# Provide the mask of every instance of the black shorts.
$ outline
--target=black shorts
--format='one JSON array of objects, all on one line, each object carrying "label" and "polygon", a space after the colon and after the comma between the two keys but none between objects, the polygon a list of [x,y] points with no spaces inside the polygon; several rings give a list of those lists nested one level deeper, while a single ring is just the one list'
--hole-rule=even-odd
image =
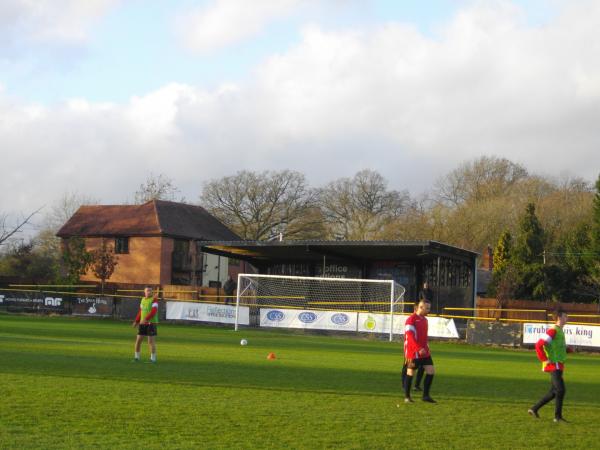
[{"label": "black shorts", "polygon": [[430,365],[433,366],[433,361],[431,357],[431,356],[428,357],[409,360],[406,360],[405,365],[406,363],[407,368],[412,369],[418,369],[418,368]]},{"label": "black shorts", "polygon": [[151,323],[149,324],[140,324],[138,328],[138,335],[143,336],[156,336],[157,334],[157,328],[155,323]]}]

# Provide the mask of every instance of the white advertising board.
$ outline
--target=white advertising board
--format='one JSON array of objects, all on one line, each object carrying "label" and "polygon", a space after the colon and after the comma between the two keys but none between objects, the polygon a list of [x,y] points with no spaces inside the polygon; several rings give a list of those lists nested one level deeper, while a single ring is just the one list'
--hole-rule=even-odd
[{"label": "white advertising board", "polygon": [[[358,331],[365,332],[386,333],[390,333],[390,314],[360,313],[358,319]],[[428,317],[428,337],[455,338],[459,338],[457,330],[453,319],[442,318],[438,317]],[[404,334],[404,330],[405,322],[408,316],[404,315],[394,315],[393,326],[393,334]]]},{"label": "white advertising board", "polygon": [[260,326],[265,327],[293,328],[331,330],[344,331],[356,331],[357,327],[357,312],[325,311],[318,311],[291,309],[272,309],[260,308]]},{"label": "white advertising board", "polygon": [[454,338],[458,339],[459,335],[454,321],[453,319],[444,318],[440,317],[428,317],[428,336],[433,337],[450,338]]},{"label": "white advertising board", "polygon": [[[173,302],[167,302],[166,320],[185,320],[209,322],[235,324],[236,307],[229,305],[204,303],[184,302]],[[241,305],[239,309],[238,323],[242,325],[249,325],[249,308]]]},{"label": "white advertising board", "polygon": [[[563,329],[567,345],[593,347],[600,347],[600,326],[574,325],[565,325]],[[535,344],[544,335],[551,324],[531,323],[524,323],[523,328],[523,344]]]}]

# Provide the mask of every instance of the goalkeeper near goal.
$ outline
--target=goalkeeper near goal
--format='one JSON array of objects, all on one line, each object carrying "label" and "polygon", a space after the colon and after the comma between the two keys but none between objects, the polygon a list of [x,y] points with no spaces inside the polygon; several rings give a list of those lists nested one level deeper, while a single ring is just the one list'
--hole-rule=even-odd
[{"label": "goalkeeper near goal", "polygon": [[406,403],[412,403],[413,401],[410,394],[413,376],[418,369],[422,367],[426,372],[424,383],[422,400],[431,403],[437,403],[430,395],[430,390],[434,375],[434,369],[433,362],[428,345],[428,322],[426,316],[430,312],[431,304],[425,299],[421,299],[417,305],[417,309],[412,315],[408,317],[405,323],[405,331],[404,350],[405,362],[407,369],[406,377],[404,377],[404,390]]}]

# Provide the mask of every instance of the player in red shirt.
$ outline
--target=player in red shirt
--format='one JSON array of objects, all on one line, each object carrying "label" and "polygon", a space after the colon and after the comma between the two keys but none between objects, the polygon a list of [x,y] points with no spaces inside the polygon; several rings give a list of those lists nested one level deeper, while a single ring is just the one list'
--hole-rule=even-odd
[{"label": "player in red shirt", "polygon": [[423,397],[423,401],[431,403],[437,403],[429,394],[435,371],[428,344],[428,322],[426,316],[430,312],[431,304],[425,299],[421,299],[417,305],[416,312],[407,318],[405,325],[405,335],[404,348],[405,362],[407,366],[407,374],[404,381],[405,402],[409,403],[413,401],[410,395],[413,375],[418,368],[423,367],[426,374],[424,382]]},{"label": "player in red shirt", "polygon": [[563,377],[564,365],[566,360],[567,354],[572,352],[572,349],[566,345],[565,335],[563,329],[568,320],[568,314],[564,311],[559,309],[553,315],[555,321],[554,325],[549,327],[546,332],[538,341],[535,346],[536,351],[538,358],[542,363],[542,370],[551,375],[551,387],[548,393],[544,396],[533,406],[527,412],[535,418],[539,418],[538,410],[553,399],[556,399],[554,422],[567,422],[562,416],[562,409],[564,396],[566,391]]}]

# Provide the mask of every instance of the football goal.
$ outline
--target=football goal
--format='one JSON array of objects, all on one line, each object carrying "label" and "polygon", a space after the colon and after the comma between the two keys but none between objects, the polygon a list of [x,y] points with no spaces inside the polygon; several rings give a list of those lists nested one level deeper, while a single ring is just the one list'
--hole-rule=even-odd
[{"label": "football goal", "polygon": [[235,327],[237,331],[239,326],[306,329],[357,332],[388,334],[391,341],[394,334],[402,334],[403,320],[399,317],[404,311],[403,298],[406,288],[391,280],[333,278],[246,274],[238,274]]}]

